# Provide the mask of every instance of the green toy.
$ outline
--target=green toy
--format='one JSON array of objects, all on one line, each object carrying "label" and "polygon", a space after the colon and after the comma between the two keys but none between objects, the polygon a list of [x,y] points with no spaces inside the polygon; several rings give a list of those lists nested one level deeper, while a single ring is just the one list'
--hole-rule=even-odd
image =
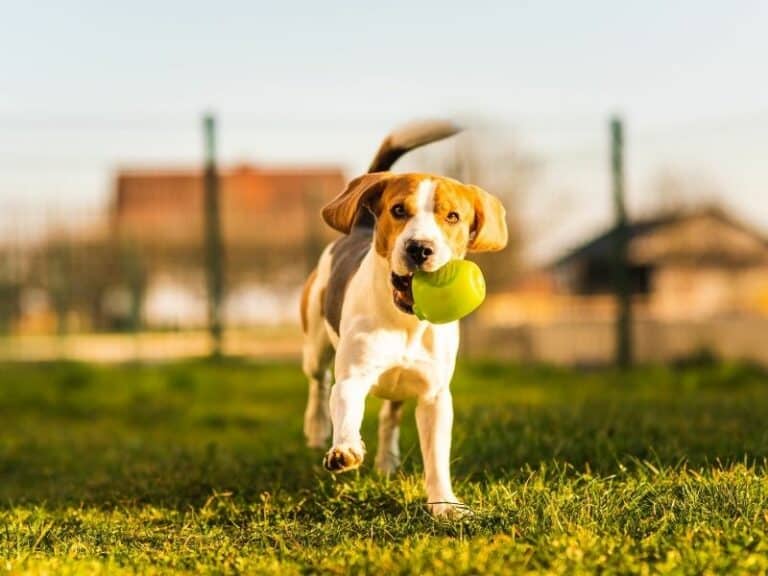
[{"label": "green toy", "polygon": [[471,313],[483,302],[486,292],[485,281],[481,270],[474,262],[463,260],[453,260],[434,272],[419,271],[414,274],[412,282],[413,308],[414,314],[420,319],[436,324],[453,322]]}]

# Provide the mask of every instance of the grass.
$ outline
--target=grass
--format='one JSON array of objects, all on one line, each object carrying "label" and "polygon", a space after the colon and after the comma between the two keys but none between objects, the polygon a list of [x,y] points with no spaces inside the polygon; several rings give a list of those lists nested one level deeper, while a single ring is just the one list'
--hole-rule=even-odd
[{"label": "grass", "polygon": [[454,383],[456,414],[453,468],[457,492],[475,511],[462,521],[435,521],[425,512],[412,407],[403,422],[404,471],[389,480],[379,478],[370,468],[375,442],[375,401],[370,401],[364,432],[370,453],[363,471],[335,478],[320,470],[321,455],[303,447],[300,427],[306,386],[297,366],[194,362],[174,365],[93,367],[75,364],[0,364],[0,573],[156,573],[175,572],[306,574],[310,573],[479,574],[535,572],[674,573],[766,573],[768,564],[768,377],[757,369],[736,365],[693,366],[680,369],[644,368],[628,375],[463,363]]}]

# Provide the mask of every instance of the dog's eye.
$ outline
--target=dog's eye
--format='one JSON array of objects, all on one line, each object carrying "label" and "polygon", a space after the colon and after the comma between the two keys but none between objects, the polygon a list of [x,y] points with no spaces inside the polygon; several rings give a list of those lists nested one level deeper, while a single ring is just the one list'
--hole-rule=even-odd
[{"label": "dog's eye", "polygon": [[402,219],[407,217],[407,211],[404,204],[398,203],[391,207],[390,212],[394,218],[398,219]]},{"label": "dog's eye", "polygon": [[452,211],[447,214],[445,219],[449,223],[454,224],[459,222],[460,220],[460,216],[458,212]]}]

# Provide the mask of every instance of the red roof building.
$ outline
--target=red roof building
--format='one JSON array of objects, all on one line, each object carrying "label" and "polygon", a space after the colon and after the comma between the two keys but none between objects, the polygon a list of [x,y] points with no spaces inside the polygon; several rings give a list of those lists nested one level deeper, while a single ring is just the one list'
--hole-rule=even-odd
[{"label": "red roof building", "polygon": [[[334,235],[320,220],[319,212],[322,205],[341,191],[346,183],[343,173],[339,168],[264,168],[245,165],[219,171],[221,219],[225,244],[271,245],[300,243],[310,233],[330,238]],[[143,243],[182,244],[198,244],[203,238],[203,174],[201,170],[190,169],[170,170],[148,169],[144,170],[121,170],[116,177],[113,210],[113,230],[121,237],[127,237]]]}]

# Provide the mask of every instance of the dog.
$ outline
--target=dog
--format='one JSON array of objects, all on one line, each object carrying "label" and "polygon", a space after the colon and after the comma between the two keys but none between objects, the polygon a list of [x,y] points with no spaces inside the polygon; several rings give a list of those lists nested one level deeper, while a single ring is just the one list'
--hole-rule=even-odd
[{"label": "dog", "polygon": [[[301,315],[304,334],[303,370],[309,381],[309,394],[304,419],[304,432],[309,447],[325,448],[332,432],[332,445],[322,461],[327,470],[338,473],[357,469],[364,460],[365,448],[360,432],[366,397],[371,394],[384,399],[379,415],[376,469],[389,475],[399,466],[399,429],[404,399],[417,398],[416,419],[425,475],[425,485],[429,510],[436,516],[459,514],[464,508],[453,492],[450,474],[450,457],[453,411],[450,388],[459,342],[458,321],[435,326],[414,316],[411,277],[416,270],[435,271],[451,260],[464,258],[467,252],[499,251],[506,246],[508,237],[504,207],[497,198],[478,187],[440,176],[420,173],[397,174],[389,171],[394,162],[409,150],[454,135],[459,129],[447,122],[425,122],[406,126],[385,138],[367,173],[351,181],[346,189],[321,210],[324,221],[344,235],[326,247],[304,286],[301,300]],[[333,365],[335,381],[332,387],[329,368]]]}]

